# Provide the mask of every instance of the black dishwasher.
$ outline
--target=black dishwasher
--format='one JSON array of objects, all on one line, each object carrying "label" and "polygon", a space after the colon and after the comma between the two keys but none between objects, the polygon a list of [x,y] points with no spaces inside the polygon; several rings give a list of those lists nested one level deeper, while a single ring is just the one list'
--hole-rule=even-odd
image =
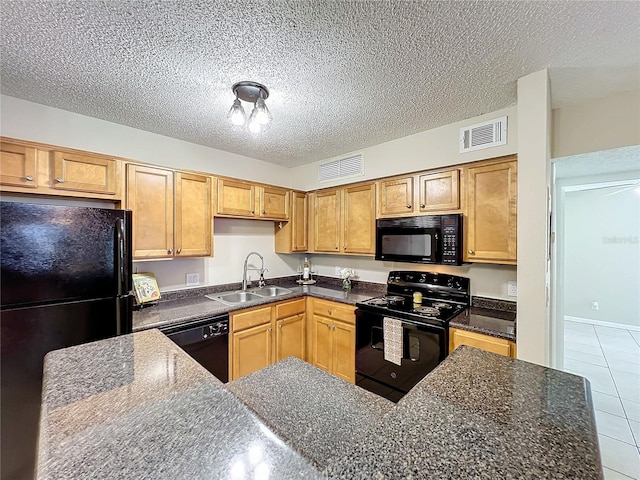
[{"label": "black dishwasher", "polygon": [[225,314],[184,324],[162,328],[160,329],[164,334],[222,382],[228,383],[228,350],[229,314]]}]

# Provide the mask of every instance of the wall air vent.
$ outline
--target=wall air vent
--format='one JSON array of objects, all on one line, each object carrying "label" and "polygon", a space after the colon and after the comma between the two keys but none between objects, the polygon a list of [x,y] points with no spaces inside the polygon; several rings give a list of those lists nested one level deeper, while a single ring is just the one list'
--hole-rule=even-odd
[{"label": "wall air vent", "polygon": [[364,169],[363,154],[358,154],[348,157],[330,161],[319,164],[319,182],[324,182],[339,179],[364,175]]},{"label": "wall air vent", "polygon": [[460,129],[460,153],[468,152],[500,145],[505,145],[507,142],[507,115],[500,118],[474,125],[466,127]]}]

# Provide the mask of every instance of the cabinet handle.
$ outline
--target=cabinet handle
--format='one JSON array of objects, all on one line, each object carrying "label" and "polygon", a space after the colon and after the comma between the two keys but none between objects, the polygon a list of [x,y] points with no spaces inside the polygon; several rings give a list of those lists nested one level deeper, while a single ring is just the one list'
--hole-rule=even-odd
[{"label": "cabinet handle", "polygon": [[266,211],[264,210],[262,210],[262,214],[265,215],[266,213]]},{"label": "cabinet handle", "polygon": [[468,254],[474,254],[474,251],[472,250],[468,250]]},{"label": "cabinet handle", "polygon": [[33,176],[29,175],[28,175],[24,178],[28,181],[33,181]]},{"label": "cabinet handle", "polygon": [[177,250],[177,254],[180,254],[182,250],[182,248],[178,248]]},{"label": "cabinet handle", "polygon": [[332,310],[330,309],[328,309],[328,314],[331,315],[332,315]]},{"label": "cabinet handle", "polygon": [[57,177],[56,180],[58,183],[63,183],[64,181],[64,179],[60,177]]},{"label": "cabinet handle", "polygon": [[424,208],[427,206],[424,204],[420,204],[420,208]]},{"label": "cabinet handle", "polygon": [[338,250],[339,250],[339,248],[336,244],[335,249]]},{"label": "cabinet handle", "polygon": [[346,244],[343,248],[345,251],[347,248]]},{"label": "cabinet handle", "polygon": [[255,210],[251,210],[251,213],[254,214],[255,212]]},{"label": "cabinet handle", "polygon": [[278,326],[279,329],[282,329],[282,325],[280,323]]},{"label": "cabinet handle", "polygon": [[173,254],[173,249],[171,248],[169,248],[167,253],[169,254]]},{"label": "cabinet handle", "polygon": [[406,207],[407,208],[412,208],[412,205],[411,204],[407,204]]},{"label": "cabinet handle", "polygon": [[270,327],[269,326],[268,331],[272,331],[272,328]]}]

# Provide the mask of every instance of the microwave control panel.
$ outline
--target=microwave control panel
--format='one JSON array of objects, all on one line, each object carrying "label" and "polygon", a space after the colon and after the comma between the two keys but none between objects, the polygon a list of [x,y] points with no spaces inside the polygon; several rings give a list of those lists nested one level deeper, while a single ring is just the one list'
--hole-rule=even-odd
[{"label": "microwave control panel", "polygon": [[443,215],[441,219],[442,245],[442,264],[460,265],[462,260],[461,256],[462,242],[462,227],[460,215]]}]

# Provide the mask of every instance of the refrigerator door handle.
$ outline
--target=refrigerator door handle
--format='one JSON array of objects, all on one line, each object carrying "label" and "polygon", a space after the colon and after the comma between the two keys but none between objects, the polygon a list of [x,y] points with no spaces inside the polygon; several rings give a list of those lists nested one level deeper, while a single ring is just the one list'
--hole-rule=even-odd
[{"label": "refrigerator door handle", "polygon": [[124,290],[126,283],[125,252],[125,242],[124,223],[122,219],[117,219],[116,224],[117,255],[116,256],[118,280],[117,295],[123,295],[129,293]]}]

